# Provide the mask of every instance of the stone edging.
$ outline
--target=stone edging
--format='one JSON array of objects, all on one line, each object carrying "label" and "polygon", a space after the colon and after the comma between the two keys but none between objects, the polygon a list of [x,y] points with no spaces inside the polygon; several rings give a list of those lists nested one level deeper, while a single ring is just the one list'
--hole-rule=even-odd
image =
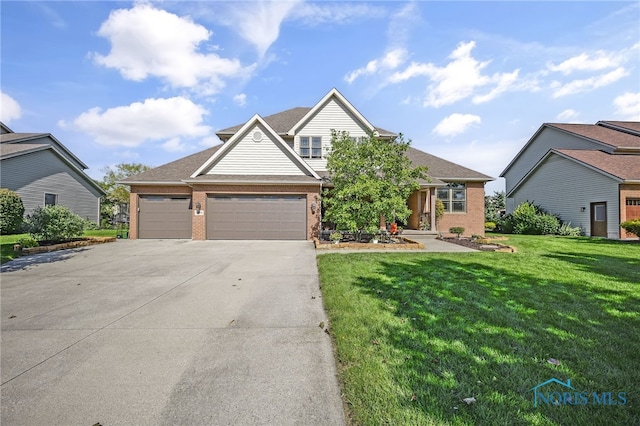
[{"label": "stone edging", "polygon": [[381,249],[404,250],[411,250],[424,249],[424,244],[414,240],[404,237],[399,237],[409,244],[394,244],[376,243],[378,244],[370,243],[362,243],[350,242],[334,244],[335,243],[327,244],[321,244],[318,238],[314,238],[315,248],[321,250],[346,249],[358,249],[362,250]]},{"label": "stone edging", "polygon": [[49,252],[58,250],[81,247],[86,246],[116,241],[116,237],[88,237],[87,239],[79,241],[74,241],[52,245],[46,246],[41,246],[29,248],[23,248],[20,250],[21,254],[25,255]]}]

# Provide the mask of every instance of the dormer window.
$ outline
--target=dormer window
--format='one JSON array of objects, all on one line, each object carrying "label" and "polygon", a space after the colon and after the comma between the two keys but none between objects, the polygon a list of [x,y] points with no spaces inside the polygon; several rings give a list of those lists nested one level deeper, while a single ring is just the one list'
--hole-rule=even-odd
[{"label": "dormer window", "polygon": [[300,156],[303,158],[307,158],[318,159],[322,158],[322,142],[321,137],[300,137]]}]

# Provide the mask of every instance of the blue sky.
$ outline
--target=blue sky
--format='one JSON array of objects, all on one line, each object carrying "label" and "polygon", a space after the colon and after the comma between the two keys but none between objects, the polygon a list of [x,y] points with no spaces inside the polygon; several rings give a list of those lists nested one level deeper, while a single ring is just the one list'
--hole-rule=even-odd
[{"label": "blue sky", "polygon": [[[544,121],[594,123],[600,120],[640,120],[640,3],[607,1],[467,2],[315,2],[95,2],[0,2],[1,23],[1,120],[16,132],[50,132],[89,166],[88,174],[99,179],[103,167],[131,161],[157,166],[219,143],[214,131],[242,123],[256,113],[264,116],[297,106],[312,106],[335,86],[374,125],[406,135],[414,147],[496,177]],[[502,178],[487,185],[487,193],[505,188]]]}]

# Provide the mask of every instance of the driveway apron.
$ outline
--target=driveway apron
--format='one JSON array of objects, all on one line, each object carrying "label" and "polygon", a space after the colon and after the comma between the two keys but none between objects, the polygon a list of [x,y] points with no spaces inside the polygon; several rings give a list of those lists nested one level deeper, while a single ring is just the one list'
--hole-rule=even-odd
[{"label": "driveway apron", "polygon": [[2,336],[1,349],[1,425],[65,424],[70,425],[337,425],[345,423],[330,338],[319,325],[327,321],[321,299],[314,247],[308,242],[150,240],[125,241],[23,258],[4,264],[1,279]]}]

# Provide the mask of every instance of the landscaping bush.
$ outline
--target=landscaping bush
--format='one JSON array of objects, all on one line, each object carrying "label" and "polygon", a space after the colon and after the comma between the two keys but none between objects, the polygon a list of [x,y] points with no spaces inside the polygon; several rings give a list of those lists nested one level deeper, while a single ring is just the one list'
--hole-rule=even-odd
[{"label": "landscaping bush", "polygon": [[39,245],[37,241],[33,238],[33,237],[29,236],[28,237],[24,237],[20,239],[15,243],[19,244],[22,248],[27,248],[38,247]]},{"label": "landscaping bush", "polygon": [[450,229],[449,227],[449,232],[457,235],[457,238],[460,238],[461,234],[463,234],[465,230],[465,228],[463,227],[451,227]]},{"label": "landscaping bush", "polygon": [[5,188],[0,188],[0,234],[6,235],[19,233],[23,222],[24,206],[20,196],[15,192]]},{"label": "landscaping bush", "polygon": [[624,222],[620,225],[626,232],[634,234],[640,238],[640,218]]},{"label": "landscaping bush", "polygon": [[513,213],[507,215],[502,218],[499,223],[500,231],[506,233],[534,235],[542,235],[557,234],[560,226],[560,220],[555,216],[549,213],[539,206],[527,201],[517,206]]},{"label": "landscaping bush", "polygon": [[494,222],[488,221],[490,222],[485,222],[485,230],[490,232],[495,230],[497,226],[495,222]]},{"label": "landscaping bush", "polygon": [[581,236],[582,234],[582,228],[580,227],[572,227],[570,222],[566,223],[562,223],[562,224],[558,229],[557,234],[561,236]]},{"label": "landscaping bush", "polygon": [[84,230],[85,220],[71,211],[66,206],[56,205],[54,206],[38,207],[31,215],[27,217],[28,231],[35,239],[42,241],[58,241],[81,237]]}]

